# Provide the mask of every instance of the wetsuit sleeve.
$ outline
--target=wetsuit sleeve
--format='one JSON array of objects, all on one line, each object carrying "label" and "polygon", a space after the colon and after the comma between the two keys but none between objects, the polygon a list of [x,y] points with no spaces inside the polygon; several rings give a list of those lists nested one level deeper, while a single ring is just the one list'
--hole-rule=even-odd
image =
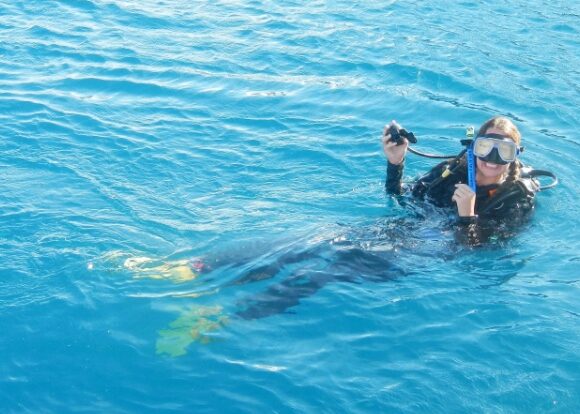
[{"label": "wetsuit sleeve", "polygon": [[404,161],[400,164],[396,165],[391,163],[387,161],[387,166],[386,181],[385,188],[387,193],[392,194],[402,194],[402,179],[404,168]]}]

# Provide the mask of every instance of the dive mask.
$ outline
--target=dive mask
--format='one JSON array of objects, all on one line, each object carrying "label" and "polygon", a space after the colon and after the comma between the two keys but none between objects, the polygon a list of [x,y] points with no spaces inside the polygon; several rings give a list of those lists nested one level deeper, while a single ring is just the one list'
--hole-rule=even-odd
[{"label": "dive mask", "polygon": [[498,134],[485,134],[487,135],[478,136],[473,143],[473,154],[477,157],[484,161],[496,164],[500,164],[504,165],[515,161],[520,152],[524,149],[517,146],[515,142],[509,138]]}]

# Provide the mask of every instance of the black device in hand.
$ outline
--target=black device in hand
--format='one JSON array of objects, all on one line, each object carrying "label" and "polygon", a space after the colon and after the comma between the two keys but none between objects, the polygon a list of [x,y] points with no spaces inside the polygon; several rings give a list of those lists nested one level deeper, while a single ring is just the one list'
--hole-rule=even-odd
[{"label": "black device in hand", "polygon": [[413,133],[407,131],[403,128],[399,129],[398,130],[396,126],[392,125],[387,132],[391,135],[391,140],[397,144],[397,145],[401,145],[403,142],[403,138],[405,138],[411,143],[417,143],[417,140]]}]

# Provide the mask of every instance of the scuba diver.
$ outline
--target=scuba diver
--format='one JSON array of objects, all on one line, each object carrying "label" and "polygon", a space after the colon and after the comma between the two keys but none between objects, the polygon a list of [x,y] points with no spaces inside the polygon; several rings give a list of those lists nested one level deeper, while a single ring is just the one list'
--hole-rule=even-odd
[{"label": "scuba diver", "polygon": [[[409,147],[409,142],[416,142],[415,136],[393,121],[385,127],[382,139],[383,149],[387,159],[386,193],[400,197],[406,193],[402,185],[405,156],[408,150],[422,156],[446,159],[417,180],[410,189],[411,199],[425,201],[413,211],[423,218],[434,209],[453,213],[451,226],[459,246],[475,247],[494,240],[509,238],[528,221],[534,209],[536,192],[555,186],[558,181],[553,173],[526,167],[517,158],[523,150],[520,131],[508,117],[496,116],[483,123],[474,139],[464,140],[465,149],[455,156],[424,154]],[[405,245],[406,239],[415,239],[409,248],[417,254],[417,238],[422,245],[428,244],[434,233],[427,231],[430,221],[399,217],[382,224],[382,229],[372,234],[375,240],[362,244],[351,237],[340,241],[330,240],[302,250],[292,250],[265,266],[247,269],[247,273],[236,280],[235,285],[274,277],[291,264],[305,263],[314,258],[327,263],[315,271],[302,267],[282,281],[270,287],[263,293],[246,302],[244,309],[238,311],[237,316],[247,319],[259,318],[282,312],[296,305],[300,299],[311,295],[329,282],[385,281],[413,273],[397,264],[401,262],[401,255],[396,253]],[[552,176],[553,183],[542,186],[537,177]],[[440,246],[447,241],[435,233],[435,242]],[[445,221],[433,224],[446,226],[450,214],[445,214]],[[447,255],[445,251],[438,251],[436,255]],[[474,132],[470,131],[467,138],[473,138]]]},{"label": "scuba diver", "polygon": [[[134,276],[160,279],[169,278],[177,283],[190,282],[203,275],[202,289],[182,296],[193,297],[214,294],[223,289],[273,279],[261,292],[251,294],[239,301],[226,314],[221,306],[193,306],[183,312],[167,329],[161,330],[157,345],[158,352],[175,356],[184,354],[191,342],[210,342],[213,332],[229,322],[232,318],[250,320],[287,312],[328,284],[336,282],[351,283],[383,282],[407,276],[421,270],[421,262],[428,266],[435,260],[455,255],[457,247],[482,245],[496,236],[508,237],[525,223],[534,209],[536,192],[556,186],[557,178],[550,172],[526,168],[517,158],[522,151],[520,133],[515,125],[506,117],[495,117],[483,123],[474,139],[464,140],[465,149],[455,156],[424,154],[409,146],[409,142],[416,143],[416,137],[393,121],[385,127],[382,138],[383,149],[388,161],[387,166],[386,191],[404,202],[413,200],[415,217],[391,217],[370,229],[350,229],[351,233],[313,239],[311,234],[281,243],[265,241],[266,254],[256,254],[261,249],[245,246],[231,251],[211,253],[202,257],[169,261],[140,257],[116,256],[124,259],[123,267],[133,272]],[[446,159],[417,180],[407,192],[402,183],[405,156],[407,151],[432,158]],[[555,181],[542,187],[538,176],[550,176]],[[447,231],[450,216],[455,237]],[[416,261],[423,255],[429,260]]]},{"label": "scuba diver", "polygon": [[[534,208],[536,194],[539,190],[551,187],[541,187],[536,177],[540,175],[548,175],[556,179],[551,173],[526,169],[518,159],[519,154],[524,150],[521,144],[521,134],[512,121],[505,117],[497,116],[486,121],[480,128],[474,140],[462,141],[467,146],[460,154],[437,165],[414,184],[410,191],[412,197],[428,201],[436,206],[452,210],[457,214],[455,226],[456,234],[461,242],[471,246],[480,245],[494,235],[509,236],[526,222]],[[405,155],[409,147],[409,141],[416,142],[414,135],[401,128],[395,120],[385,127],[382,139],[383,149],[387,159],[386,193],[400,195],[406,193],[400,181],[403,175]]]}]

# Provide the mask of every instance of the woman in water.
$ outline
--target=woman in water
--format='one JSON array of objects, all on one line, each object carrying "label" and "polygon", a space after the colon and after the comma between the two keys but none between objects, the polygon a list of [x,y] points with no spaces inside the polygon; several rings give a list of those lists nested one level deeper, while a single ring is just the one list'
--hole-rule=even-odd
[{"label": "woman in water", "polygon": [[[238,251],[213,253],[201,258],[166,261],[143,257],[110,256],[125,259],[123,266],[137,277],[169,278],[177,282],[189,282],[202,274],[213,272],[220,277],[234,273],[234,277],[219,283],[207,277],[207,289],[198,288],[186,297],[195,297],[214,293],[225,288],[276,278],[262,292],[252,294],[231,306],[227,313],[219,306],[192,305],[184,310],[169,327],[160,331],[157,346],[157,352],[176,356],[185,354],[189,345],[194,341],[207,342],[211,340],[211,333],[223,326],[232,318],[255,319],[286,312],[331,282],[359,283],[364,282],[382,282],[412,274],[415,267],[406,265],[405,255],[397,254],[399,239],[424,242],[429,240],[422,237],[425,221],[401,219],[390,221],[370,232],[362,230],[360,242],[356,237],[340,237],[313,242],[310,236],[282,243],[273,249],[271,240],[266,241],[267,253],[257,254],[255,249],[244,246]],[[456,213],[458,233],[468,245],[479,244],[493,234],[506,235],[505,230],[522,222],[533,209],[538,183],[531,178],[523,177],[517,157],[520,151],[520,133],[512,122],[502,117],[494,117],[482,125],[473,144],[473,152],[476,157],[476,193],[468,185],[467,161],[464,154],[440,164],[413,184],[411,194],[416,198],[427,200],[436,206]],[[383,137],[383,148],[388,160],[386,190],[392,194],[404,194],[401,182],[408,142],[405,138],[399,144],[390,134],[401,127],[394,121],[386,127]],[[439,257],[445,254],[444,250],[434,252]],[[438,246],[443,239],[436,238]],[[428,248],[423,254],[431,254]]]},{"label": "woman in water", "polygon": [[[412,187],[411,192],[414,197],[428,200],[438,207],[449,208],[457,213],[457,226],[459,236],[472,245],[480,243],[501,228],[515,228],[525,221],[533,209],[535,194],[539,188],[538,182],[532,178],[521,176],[522,166],[517,157],[522,150],[520,133],[515,125],[507,118],[498,116],[490,119],[481,126],[473,144],[473,153],[476,158],[475,193],[468,184],[468,178],[466,154],[439,164],[416,182]],[[388,161],[387,170],[386,189],[387,193],[401,195],[404,191],[401,184],[405,157],[409,143],[404,137],[398,142],[392,139],[391,132],[402,128],[393,120],[384,130],[382,141],[383,149]]]}]

